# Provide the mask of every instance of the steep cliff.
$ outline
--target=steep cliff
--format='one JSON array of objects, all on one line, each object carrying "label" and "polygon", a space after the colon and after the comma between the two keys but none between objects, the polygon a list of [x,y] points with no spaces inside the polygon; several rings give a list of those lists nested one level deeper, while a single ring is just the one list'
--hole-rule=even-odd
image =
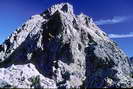
[{"label": "steep cliff", "polygon": [[106,33],[100,30],[96,25],[91,18],[83,14],[75,15],[73,11],[73,7],[67,3],[62,3],[53,6],[44,12],[38,15],[32,16],[30,20],[29,20],[8,37],[2,45],[0,45],[0,87],[9,87],[28,88],[32,87],[33,88],[77,88],[81,87],[92,88],[105,88],[114,87],[116,88],[121,87],[125,88],[126,87],[132,87],[132,79],[130,75],[131,72],[129,63],[128,58],[122,50],[108,37]]}]

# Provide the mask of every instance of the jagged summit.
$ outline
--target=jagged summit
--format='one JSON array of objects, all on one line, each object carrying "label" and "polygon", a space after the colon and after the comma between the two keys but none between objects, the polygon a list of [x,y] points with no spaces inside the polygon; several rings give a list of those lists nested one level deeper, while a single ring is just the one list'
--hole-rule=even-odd
[{"label": "jagged summit", "polygon": [[68,14],[73,14],[73,6],[68,3],[63,3],[55,5],[54,5],[50,8],[41,14],[41,15],[45,15],[44,16],[48,14],[48,15],[52,15],[57,11],[61,11]]},{"label": "jagged summit", "polygon": [[100,30],[95,24],[91,18],[83,14],[75,15],[73,11],[73,7],[67,3],[62,3],[53,6],[39,15],[32,16],[30,20],[29,20],[14,32],[9,37],[0,47],[0,88],[6,87],[29,88],[78,88],[82,87],[89,88],[105,88],[114,87],[116,88],[121,87],[125,88],[128,87],[132,87],[132,79],[130,75],[131,71],[129,70],[131,69],[128,60],[128,58],[122,50],[108,37],[106,33]]}]

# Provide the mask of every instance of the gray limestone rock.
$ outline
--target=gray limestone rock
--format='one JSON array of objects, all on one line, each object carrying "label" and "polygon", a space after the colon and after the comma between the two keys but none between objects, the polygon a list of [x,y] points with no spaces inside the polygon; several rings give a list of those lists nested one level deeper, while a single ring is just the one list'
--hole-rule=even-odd
[{"label": "gray limestone rock", "polygon": [[91,18],[83,14],[77,15],[74,14],[73,8],[70,4],[66,3],[62,3],[53,6],[44,12],[38,15],[32,16],[30,20],[29,20],[8,37],[3,44],[0,45],[0,87],[4,87],[2,85],[3,82],[6,85],[10,85],[10,87],[27,88],[83,88],[81,87],[88,88],[108,88],[112,87],[117,88],[128,88],[133,87],[132,80],[131,75],[130,77],[131,72],[131,68],[129,63],[128,58],[125,54],[107,35],[107,34],[98,28]]}]

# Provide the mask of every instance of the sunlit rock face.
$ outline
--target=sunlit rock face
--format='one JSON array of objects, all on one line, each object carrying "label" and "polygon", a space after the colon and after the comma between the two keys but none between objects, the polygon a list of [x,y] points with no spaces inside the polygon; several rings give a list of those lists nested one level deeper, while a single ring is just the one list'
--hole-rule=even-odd
[{"label": "sunlit rock face", "polygon": [[129,66],[128,58],[122,50],[108,37],[106,33],[100,30],[96,25],[91,18],[83,14],[77,15],[74,14],[73,8],[70,4],[66,3],[62,3],[53,6],[39,15],[32,16],[29,20],[14,32],[6,39],[4,43],[0,45],[0,87],[3,88],[7,87],[26,88],[84,88],[124,88],[128,88],[132,87],[132,79],[130,75],[131,71],[130,64]]}]

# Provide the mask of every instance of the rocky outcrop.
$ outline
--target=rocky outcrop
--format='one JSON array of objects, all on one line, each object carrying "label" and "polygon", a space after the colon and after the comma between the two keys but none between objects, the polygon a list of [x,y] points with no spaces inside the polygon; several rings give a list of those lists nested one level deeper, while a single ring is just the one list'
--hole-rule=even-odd
[{"label": "rocky outcrop", "polygon": [[118,88],[122,87],[123,88],[132,87],[132,79],[130,75],[131,72],[129,63],[128,58],[122,50],[118,48],[117,44],[113,42],[110,38],[108,38],[107,34],[100,30],[95,24],[91,18],[83,14],[75,15],[73,11],[73,7],[67,3],[62,3],[53,6],[44,12],[39,15],[32,16],[30,20],[29,20],[19,28],[13,33],[9,37],[0,47],[0,87],[8,87],[31,88],[29,87],[36,88],[42,87],[45,88],[78,88],[82,87],[89,88],[107,88],[111,87]]},{"label": "rocky outcrop", "polygon": [[9,88],[9,87],[14,88],[39,88],[43,87],[52,88],[56,88],[56,85],[54,81],[45,77],[38,72],[33,64],[29,63],[28,64],[22,65],[13,65],[7,68],[1,68],[0,71],[0,87]]},{"label": "rocky outcrop", "polygon": [[131,67],[131,75],[133,78],[133,57],[130,57],[129,59],[129,63]]}]

